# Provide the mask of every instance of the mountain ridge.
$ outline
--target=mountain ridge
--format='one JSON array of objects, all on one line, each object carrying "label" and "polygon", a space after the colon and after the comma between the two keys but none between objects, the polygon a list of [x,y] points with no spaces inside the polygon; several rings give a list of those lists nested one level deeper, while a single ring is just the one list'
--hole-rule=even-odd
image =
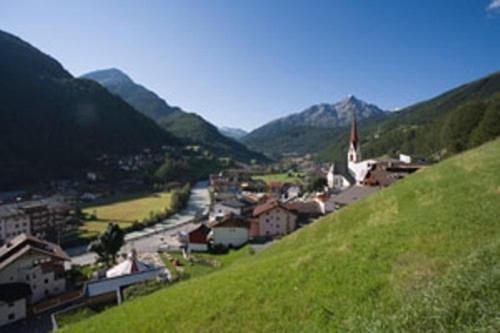
[{"label": "mountain ridge", "polygon": [[242,144],[221,134],[215,126],[196,113],[187,112],[178,107],[171,106],[162,98],[154,92],[130,79],[128,75],[116,68],[112,68],[90,72],[81,76],[83,78],[93,80],[100,84],[114,94],[117,95],[136,109],[157,122],[159,125],[178,138],[189,143],[193,143],[206,146],[212,150],[216,154],[226,155],[245,162],[250,162],[251,160],[268,161],[263,155],[252,151]]},{"label": "mountain ridge", "polygon": [[[312,147],[319,145],[324,149],[324,144],[319,141],[327,132],[338,133],[342,127],[348,126],[352,117],[352,113],[355,112],[359,123],[372,118],[383,118],[389,113],[381,109],[373,104],[365,102],[352,95],[351,95],[335,103],[323,103],[313,105],[299,112],[288,115],[274,120],[250,132],[249,134],[242,138],[242,142],[253,149],[258,150],[270,155],[282,153],[294,153],[294,147],[301,146],[305,136],[311,137],[306,146]],[[299,153],[305,152],[301,149]],[[293,136],[289,134],[293,132]]]},{"label": "mountain ridge", "polygon": [[218,128],[220,133],[230,138],[234,139],[238,141],[240,140],[250,132],[248,132],[240,128],[239,128],[223,126]]}]

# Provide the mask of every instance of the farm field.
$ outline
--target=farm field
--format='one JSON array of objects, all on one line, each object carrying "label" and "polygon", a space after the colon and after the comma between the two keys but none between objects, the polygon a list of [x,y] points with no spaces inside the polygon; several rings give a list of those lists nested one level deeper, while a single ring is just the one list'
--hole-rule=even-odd
[{"label": "farm field", "polygon": [[302,174],[298,173],[273,173],[275,174],[259,175],[253,176],[254,179],[258,179],[262,180],[268,184],[271,182],[282,182],[295,183],[299,183],[301,180]]},{"label": "farm field", "polygon": [[161,212],[170,207],[171,199],[171,192],[158,192],[160,193],[147,194],[137,197],[90,206],[83,209],[83,213],[90,215],[95,215],[96,218],[85,222],[80,229],[80,233],[85,237],[101,233],[106,227],[109,222],[119,223],[123,229],[132,225],[134,221],[139,221],[150,216],[152,214]]}]

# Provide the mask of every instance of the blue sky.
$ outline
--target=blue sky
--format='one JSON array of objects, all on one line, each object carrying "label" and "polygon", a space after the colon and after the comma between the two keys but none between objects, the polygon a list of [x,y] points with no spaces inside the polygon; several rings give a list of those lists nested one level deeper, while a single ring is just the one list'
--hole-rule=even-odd
[{"label": "blue sky", "polygon": [[200,114],[215,124],[251,129],[277,117],[300,111],[310,105],[322,102],[334,102],[350,94],[388,109],[402,107],[433,96],[460,84],[500,70],[500,0],[404,0],[257,1],[220,0],[202,1],[129,1],[125,0],[45,1],[2,0],[0,4],[0,29],[16,34],[57,59],[76,76],[93,70],[114,67],[124,70],[137,82],[155,91],[169,103]]}]

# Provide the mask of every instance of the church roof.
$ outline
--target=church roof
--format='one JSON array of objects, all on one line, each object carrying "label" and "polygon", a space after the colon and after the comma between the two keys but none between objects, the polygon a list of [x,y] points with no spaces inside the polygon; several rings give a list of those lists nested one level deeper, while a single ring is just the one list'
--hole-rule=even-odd
[{"label": "church roof", "polygon": [[354,178],[348,170],[347,164],[346,163],[336,162],[333,165],[333,173],[336,175],[340,175],[344,177],[350,184],[355,184],[355,182],[356,182]]}]

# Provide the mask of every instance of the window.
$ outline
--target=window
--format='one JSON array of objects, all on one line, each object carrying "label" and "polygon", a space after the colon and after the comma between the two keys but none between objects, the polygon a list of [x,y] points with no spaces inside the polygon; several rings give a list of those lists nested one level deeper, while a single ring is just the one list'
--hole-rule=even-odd
[{"label": "window", "polygon": [[14,320],[15,319],[15,315],[16,314],[12,313],[8,315],[8,320]]},{"label": "window", "polygon": [[44,282],[46,284],[48,284],[48,279],[45,279]]},{"label": "window", "polygon": [[29,281],[30,279],[29,273],[27,276],[26,274],[26,280]]},{"label": "window", "polygon": [[8,306],[9,308],[14,306],[14,303],[10,302],[12,303],[8,303]]}]

